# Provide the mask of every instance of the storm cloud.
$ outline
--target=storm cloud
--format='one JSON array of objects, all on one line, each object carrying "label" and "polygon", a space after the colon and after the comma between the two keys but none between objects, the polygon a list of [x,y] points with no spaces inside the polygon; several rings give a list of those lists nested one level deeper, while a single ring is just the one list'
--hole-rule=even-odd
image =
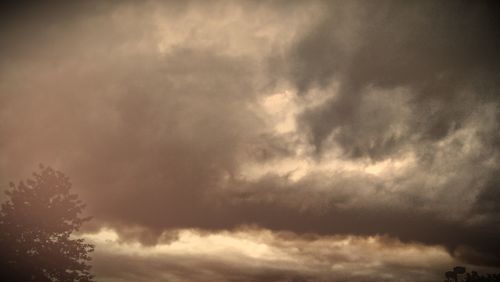
[{"label": "storm cloud", "polygon": [[[437,264],[462,263],[479,267],[500,267],[499,126],[500,27],[497,23],[499,7],[492,2],[474,1],[261,1],[144,1],[86,1],[4,6],[0,42],[0,178],[4,184],[26,178],[40,162],[66,172],[94,219],[81,231],[87,235],[110,229],[126,244],[133,242],[145,248],[180,242],[174,233],[189,229],[208,234],[236,234],[244,225],[272,234],[265,244],[274,247],[282,233],[290,234],[282,250],[303,249],[309,270],[285,264],[270,268],[255,258],[255,264],[219,259],[213,261],[197,255],[140,257],[103,246],[103,253],[97,253],[96,270],[109,279],[142,280],[199,280],[205,275],[216,281],[225,276],[235,280],[301,281],[333,279],[328,269],[342,261],[356,261],[351,257],[327,256],[313,259],[314,242],[328,242],[351,236],[363,247],[367,238],[379,238],[381,249],[399,244],[410,247],[437,248],[449,257]],[[382,266],[360,276],[383,277],[372,281],[410,281],[415,269],[427,267],[413,261],[401,267],[385,261]],[[332,273],[345,280],[359,278],[348,271]],[[120,273],[119,264],[137,266],[133,273]],[[194,263],[201,270],[189,278],[188,264]],[[371,257],[375,250],[359,247]],[[155,276],[158,268],[172,271]],[[427,275],[441,272],[433,268]],[[433,281],[425,274],[422,281]],[[394,275],[382,276],[393,269]]]}]

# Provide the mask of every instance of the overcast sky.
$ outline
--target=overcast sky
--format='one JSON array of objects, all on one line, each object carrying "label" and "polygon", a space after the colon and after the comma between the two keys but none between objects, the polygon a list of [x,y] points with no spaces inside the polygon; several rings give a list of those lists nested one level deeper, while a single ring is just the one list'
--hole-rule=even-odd
[{"label": "overcast sky", "polygon": [[500,34],[498,5],[479,1],[366,1],[64,1],[2,6],[0,22],[0,179],[5,190],[9,181],[25,180],[42,162],[63,172],[71,178],[74,190],[87,204],[86,212],[94,217],[81,234],[97,245],[92,266],[99,281],[443,281],[443,272],[456,265],[498,273],[500,262]]}]

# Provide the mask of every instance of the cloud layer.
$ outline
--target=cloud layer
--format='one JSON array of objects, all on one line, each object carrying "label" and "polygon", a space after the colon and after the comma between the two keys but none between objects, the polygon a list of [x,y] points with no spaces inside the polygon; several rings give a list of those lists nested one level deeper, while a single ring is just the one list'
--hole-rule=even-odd
[{"label": "cloud layer", "polygon": [[[360,249],[369,236],[385,236],[402,244],[440,246],[458,262],[499,267],[500,206],[499,179],[499,101],[500,29],[496,23],[498,7],[486,2],[359,1],[263,2],[202,1],[88,2],[5,7],[0,42],[0,177],[4,183],[27,177],[40,161],[67,173],[95,219],[85,232],[96,232],[103,227],[117,231],[122,240],[139,241],[146,246],[160,245],[164,231],[191,228],[208,232],[230,232],[249,224],[274,232],[291,232],[299,237],[306,233],[321,236],[360,236]],[[235,279],[267,274],[307,280],[306,272],[278,271],[259,266],[232,266]],[[200,264],[200,269],[218,267],[195,255],[186,259]],[[126,256],[124,263],[139,264],[142,259]],[[311,265],[311,271],[326,271],[322,263]],[[154,266],[151,256],[141,263]],[[301,242],[290,239],[292,245],[306,244]],[[394,273],[405,272],[394,265]],[[186,265],[178,264],[180,274]]]}]

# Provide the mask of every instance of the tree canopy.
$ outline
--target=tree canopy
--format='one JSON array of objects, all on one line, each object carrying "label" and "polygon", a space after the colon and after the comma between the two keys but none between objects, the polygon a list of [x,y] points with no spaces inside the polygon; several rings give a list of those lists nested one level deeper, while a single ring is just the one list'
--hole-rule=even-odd
[{"label": "tree canopy", "polygon": [[466,268],[462,266],[455,266],[452,271],[445,272],[445,278],[444,282],[481,282],[500,282],[500,274],[492,274],[480,275],[475,271],[469,272],[471,273],[466,272]]},{"label": "tree canopy", "polygon": [[10,189],[6,192],[8,199],[1,205],[0,222],[1,275],[0,279],[8,277],[13,281],[92,281],[93,276],[90,272],[90,255],[94,247],[83,240],[72,236],[73,232],[78,231],[82,224],[91,218],[82,218],[81,214],[85,206],[76,194],[71,193],[71,183],[68,177],[61,172],[40,164],[40,171],[33,173],[33,177],[17,184],[10,183]]}]

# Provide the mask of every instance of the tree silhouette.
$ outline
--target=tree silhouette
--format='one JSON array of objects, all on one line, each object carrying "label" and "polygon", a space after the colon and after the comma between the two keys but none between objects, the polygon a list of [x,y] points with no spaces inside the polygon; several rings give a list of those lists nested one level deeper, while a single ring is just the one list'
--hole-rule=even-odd
[{"label": "tree silhouette", "polygon": [[480,275],[475,271],[470,272],[472,273],[467,273],[465,267],[459,266],[455,266],[453,271],[449,271],[445,272],[445,278],[444,282],[462,282],[460,281],[467,282],[500,282],[500,274],[494,274]]},{"label": "tree silhouette", "polygon": [[10,188],[6,193],[8,197],[7,201],[2,204],[0,214],[0,272],[0,280],[7,281],[92,281],[93,275],[90,274],[89,255],[94,249],[93,245],[85,243],[83,239],[78,239],[71,236],[73,232],[78,230],[83,223],[91,218],[79,217],[85,206],[79,199],[77,195],[70,192],[71,184],[67,176],[62,173],[51,168],[40,165],[40,171],[32,174],[34,178],[19,182],[17,186],[10,182]]}]

